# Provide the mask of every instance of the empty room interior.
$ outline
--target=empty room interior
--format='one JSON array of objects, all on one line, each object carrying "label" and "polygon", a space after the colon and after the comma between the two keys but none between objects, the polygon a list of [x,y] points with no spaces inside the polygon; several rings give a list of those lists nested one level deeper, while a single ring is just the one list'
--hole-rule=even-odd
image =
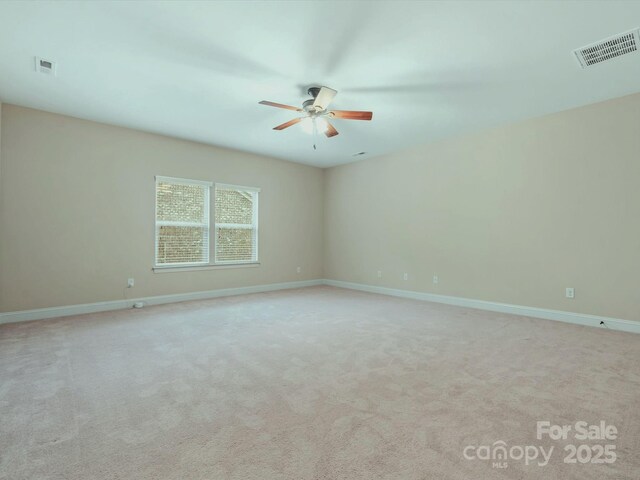
[{"label": "empty room interior", "polygon": [[0,2],[0,480],[639,480],[640,462],[640,1],[462,1],[319,0],[259,1],[4,1]]}]

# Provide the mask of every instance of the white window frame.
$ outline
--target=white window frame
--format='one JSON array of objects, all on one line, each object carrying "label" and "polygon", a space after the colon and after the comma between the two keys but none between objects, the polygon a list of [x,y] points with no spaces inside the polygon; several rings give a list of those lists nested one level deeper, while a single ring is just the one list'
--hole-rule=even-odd
[{"label": "white window frame", "polygon": [[[155,235],[154,268],[173,268],[209,265],[211,256],[211,232],[210,223],[211,187],[214,183],[205,181],[163,176],[155,176]],[[163,226],[183,226],[206,227],[209,242],[206,261],[201,262],[184,262],[168,263],[158,264],[158,248],[159,228]],[[191,222],[167,221],[158,221],[157,202],[157,187],[159,183],[170,183],[182,185],[196,185],[205,187],[204,212],[206,222],[201,223]]]},{"label": "white window frame", "polygon": [[[215,265],[232,265],[259,264],[259,244],[258,240],[259,236],[259,228],[258,223],[259,219],[258,214],[259,194],[262,189],[255,187],[251,187],[222,183],[215,183],[214,188],[214,193],[212,202],[214,203],[213,228],[212,232],[214,237],[213,248],[212,252]],[[217,224],[215,220],[215,192],[218,188],[222,189],[237,190],[252,192],[253,196],[252,211],[253,224],[250,226],[246,224],[227,224],[225,223]],[[252,229],[254,233],[253,239],[256,255],[254,259],[243,261],[216,261],[216,254],[217,230],[219,226],[223,228],[243,228]]]},{"label": "white window frame", "polygon": [[[259,258],[259,220],[258,209],[260,188],[224,183],[217,183],[206,181],[163,176],[155,176],[155,192],[157,196],[157,184],[163,182],[190,185],[200,185],[208,187],[206,190],[205,211],[208,221],[209,249],[207,262],[157,264],[158,242],[158,227],[164,225],[187,226],[192,225],[185,222],[169,222],[165,221],[157,222],[157,198],[155,202],[155,240],[154,263],[153,271],[157,273],[164,272],[193,271],[207,269],[217,269],[247,267],[256,267],[260,265]],[[253,210],[252,215],[253,223],[250,227],[244,224],[218,224],[226,228],[253,228],[256,258],[251,260],[243,261],[216,261],[217,225],[215,221],[215,188],[244,190],[253,193]],[[193,226],[200,226],[205,224],[193,224]],[[213,196],[211,192],[213,186]]]}]

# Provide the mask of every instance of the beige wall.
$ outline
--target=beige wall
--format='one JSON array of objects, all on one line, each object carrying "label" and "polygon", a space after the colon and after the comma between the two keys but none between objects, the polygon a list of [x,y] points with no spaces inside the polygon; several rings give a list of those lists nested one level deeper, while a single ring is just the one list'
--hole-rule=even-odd
[{"label": "beige wall", "polygon": [[[0,101],[0,213],[2,209],[2,183],[1,179],[2,175],[2,159],[1,161],[2,155],[2,113],[3,105]],[[0,234],[0,236],[0,243],[2,239]],[[0,270],[1,268],[1,263],[0,265]]]},{"label": "beige wall", "polygon": [[[9,105],[0,106],[0,312],[318,278],[326,278],[419,291],[637,320],[640,316],[640,154],[640,95],[635,95],[472,135],[455,138],[383,157],[325,170]],[[260,210],[260,267],[153,274],[154,175],[175,176],[262,187]],[[574,301],[564,298],[565,286],[577,289]],[[128,276],[137,279],[134,289],[125,289]],[[433,285],[432,275],[437,274],[441,283]]]},{"label": "beige wall", "polygon": [[[323,171],[312,167],[96,123],[5,104],[2,109],[0,200],[0,311],[10,311],[139,297],[322,278]],[[174,176],[261,187],[260,207],[260,267],[154,274],[151,270],[154,259],[154,175]],[[135,277],[136,285],[131,289],[125,289],[128,277]],[[302,274],[296,274],[296,266],[302,266]]]},{"label": "beige wall", "polygon": [[[329,169],[325,177],[325,278],[426,292],[638,320],[640,316],[640,94],[569,111],[474,135],[456,138],[378,158]],[[565,299],[565,287],[575,287],[575,300]],[[440,284],[432,284],[434,272],[439,276]],[[402,280],[404,272],[409,273],[409,281]]]}]

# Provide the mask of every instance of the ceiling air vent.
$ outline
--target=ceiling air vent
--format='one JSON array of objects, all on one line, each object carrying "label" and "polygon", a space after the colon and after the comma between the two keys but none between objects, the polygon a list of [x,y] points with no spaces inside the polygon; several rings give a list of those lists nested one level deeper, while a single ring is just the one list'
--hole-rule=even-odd
[{"label": "ceiling air vent", "polygon": [[575,50],[574,53],[581,67],[584,68],[607,61],[616,57],[637,51],[640,41],[638,29],[616,35],[600,41]]},{"label": "ceiling air vent", "polygon": [[35,68],[36,72],[48,75],[56,76],[57,65],[55,62],[38,57],[35,57]]}]

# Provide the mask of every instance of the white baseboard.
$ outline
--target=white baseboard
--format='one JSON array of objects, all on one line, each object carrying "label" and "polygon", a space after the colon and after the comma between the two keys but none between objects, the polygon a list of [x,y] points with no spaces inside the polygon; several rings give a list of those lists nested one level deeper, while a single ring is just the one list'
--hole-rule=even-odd
[{"label": "white baseboard", "polygon": [[[220,297],[324,285],[413,299],[478,309],[564,322],[636,333],[640,333],[640,322],[585,314],[494,302],[398,289],[326,279],[269,284],[167,295],[66,306],[12,312],[0,313],[0,324],[43,319],[131,308],[135,302],[142,302],[146,305],[156,305],[186,301],[208,299]],[[599,322],[605,322],[604,326]]]},{"label": "white baseboard", "polygon": [[132,308],[134,303],[142,302],[146,305],[155,305],[195,300],[209,299],[220,297],[298,288],[322,285],[324,280],[316,280],[300,281],[260,285],[176,294],[165,295],[123,300],[118,300],[84,304],[0,313],[0,324],[60,317],[66,316]]},{"label": "white baseboard", "polygon": [[576,324],[635,333],[640,333],[640,322],[585,314],[501,303],[435,294],[389,288],[334,280],[325,279],[323,284],[337,287],[358,290],[368,292],[452,305],[524,316],[566,322]]}]

